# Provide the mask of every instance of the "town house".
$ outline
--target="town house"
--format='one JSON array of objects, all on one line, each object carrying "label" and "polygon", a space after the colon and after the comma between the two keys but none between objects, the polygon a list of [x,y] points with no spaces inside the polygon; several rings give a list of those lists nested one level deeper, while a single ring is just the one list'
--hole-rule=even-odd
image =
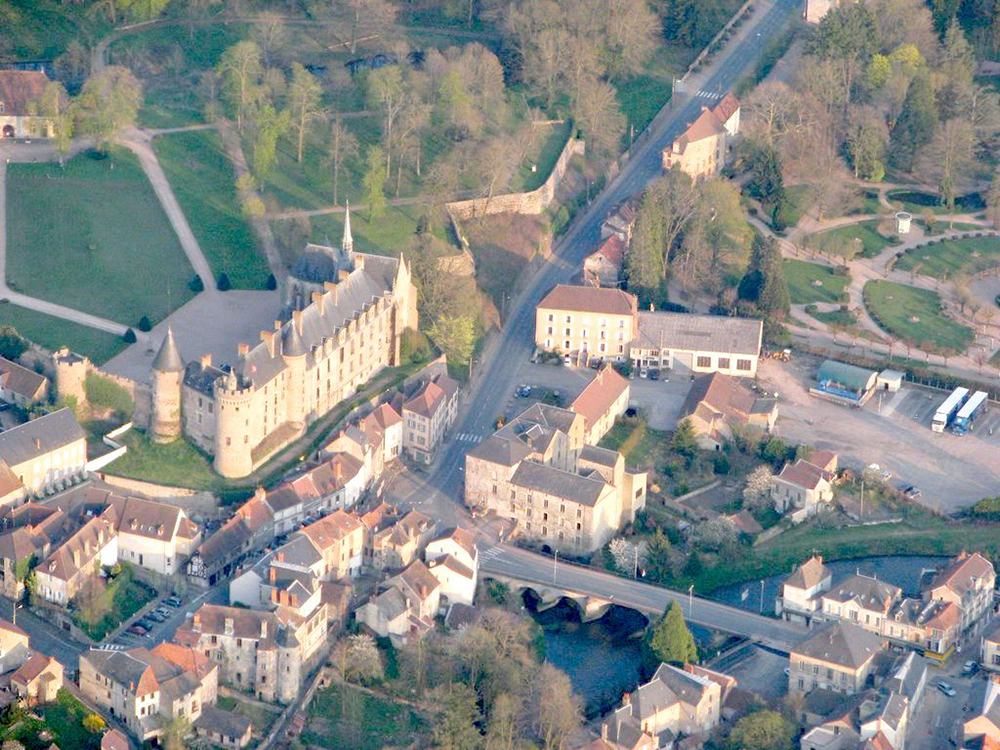
[{"label": "town house", "polygon": [[422,384],[414,395],[403,404],[402,417],[404,425],[402,446],[412,459],[424,464],[430,464],[438,447],[457,416],[457,411],[459,388],[457,383],[446,375],[442,374]]},{"label": "town house", "polygon": [[118,560],[118,539],[109,513],[91,519],[57,548],[35,569],[37,594],[47,601],[62,605],[68,604],[90,579],[98,575],[101,567],[112,567]]},{"label": "town house", "polygon": [[379,637],[388,637],[396,647],[404,646],[413,640],[420,638],[434,627],[434,617],[439,613],[441,590],[439,581],[422,561],[416,560],[400,573],[384,582],[379,594],[373,596],[356,611],[355,615],[358,622],[364,625]]},{"label": "town house", "polygon": [[570,405],[571,410],[584,417],[585,443],[596,445],[613,426],[616,419],[625,413],[629,403],[630,391],[629,381],[621,375],[609,365],[605,365]]},{"label": "town house", "polygon": [[30,493],[41,494],[51,489],[62,489],[83,473],[86,466],[86,436],[70,409],[63,408],[12,428],[0,434],[0,458]]},{"label": "town house", "polygon": [[662,152],[662,164],[665,171],[676,167],[695,179],[709,177],[718,173],[725,165],[731,153],[739,131],[740,117],[740,105],[733,93],[727,93],[713,108],[703,106],[699,115],[675,141]]},{"label": "town house", "polygon": [[771,495],[778,513],[791,512],[793,520],[798,521],[814,514],[825,504],[832,502],[833,496],[833,484],[835,480],[838,458],[837,454],[826,451],[816,451],[807,459],[802,458],[786,463],[779,474],[773,477]]},{"label": "town house", "polygon": [[805,695],[818,688],[849,694],[862,690],[874,667],[875,656],[884,649],[884,642],[882,638],[849,622],[838,621],[825,626],[804,642],[794,647],[790,652],[789,683],[788,692],[793,695]]}]

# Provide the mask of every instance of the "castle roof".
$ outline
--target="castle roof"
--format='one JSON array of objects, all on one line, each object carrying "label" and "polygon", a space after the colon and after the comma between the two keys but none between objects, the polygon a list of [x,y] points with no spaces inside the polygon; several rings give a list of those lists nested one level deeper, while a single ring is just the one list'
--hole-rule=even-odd
[{"label": "castle roof", "polygon": [[172,327],[168,326],[166,335],[152,364],[152,369],[158,372],[168,373],[171,372],[181,372],[184,368],[184,364],[176,344],[174,336],[172,332]]},{"label": "castle roof", "polygon": [[307,352],[297,327],[293,321],[292,323],[285,326],[282,342],[282,354],[287,357],[294,356],[304,356]]}]

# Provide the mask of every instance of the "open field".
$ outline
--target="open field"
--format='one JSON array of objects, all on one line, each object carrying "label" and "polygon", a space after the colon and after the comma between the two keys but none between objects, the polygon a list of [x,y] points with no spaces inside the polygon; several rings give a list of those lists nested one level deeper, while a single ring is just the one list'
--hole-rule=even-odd
[{"label": "open field", "polygon": [[64,3],[57,0],[0,0],[0,28],[4,29],[0,37],[0,58],[23,59],[51,59],[65,51],[67,44],[74,39],[86,45],[110,30],[110,24],[104,14],[90,12],[90,6],[74,3]]},{"label": "open field", "polygon": [[894,269],[916,273],[940,279],[953,278],[956,273],[973,271],[978,267],[995,264],[1000,258],[1000,237],[985,236],[943,240],[932,244],[921,245],[905,253],[895,264]]},{"label": "open field", "polygon": [[102,364],[130,346],[119,336],[5,302],[0,302],[0,324],[12,325],[22,336],[51,351],[66,346],[77,353],[87,356],[96,364]]},{"label": "open field", "polygon": [[357,750],[377,750],[386,746],[407,746],[414,741],[421,728],[421,722],[413,710],[408,706],[373,695],[354,686],[336,683],[324,690],[318,691],[309,707],[308,719],[301,738],[306,744],[330,748],[353,748]]},{"label": "open field", "polygon": [[108,474],[166,485],[181,486],[204,490],[216,489],[225,484],[225,480],[215,473],[208,458],[182,439],[167,443],[154,443],[144,435],[133,429],[121,436],[119,440],[128,446],[128,451],[109,465],[107,469]]},{"label": "open field", "polygon": [[939,295],[933,291],[882,280],[874,280],[867,283],[864,288],[865,302],[869,312],[879,325],[892,335],[919,347],[957,352],[964,351],[974,338],[974,331],[945,316],[941,310],[941,301]]},{"label": "open field", "polygon": [[194,233],[215,275],[225,272],[236,289],[265,289],[270,271],[262,254],[257,247],[255,235],[242,216],[237,201],[234,172],[223,148],[219,134],[213,131],[196,131],[159,136],[153,142],[157,156]]},{"label": "open field", "polygon": [[7,281],[11,289],[135,327],[145,314],[154,324],[193,296],[187,286],[194,273],[153,191],[133,154],[115,147],[108,158],[97,157],[91,152],[80,154],[61,168],[56,164],[11,164],[8,168],[8,222]]},{"label": "open field", "polygon": [[836,274],[831,267],[793,259],[785,259],[783,267],[784,274],[789,290],[791,304],[804,304],[820,302],[838,302],[849,281],[849,277]]},{"label": "open field", "polygon": [[878,220],[867,220],[854,225],[845,226],[813,235],[812,238],[822,243],[825,252],[836,252],[835,248],[829,247],[828,242],[841,242],[845,243],[855,240],[860,240],[862,249],[858,257],[869,258],[876,256],[890,244],[889,240],[877,232]]}]

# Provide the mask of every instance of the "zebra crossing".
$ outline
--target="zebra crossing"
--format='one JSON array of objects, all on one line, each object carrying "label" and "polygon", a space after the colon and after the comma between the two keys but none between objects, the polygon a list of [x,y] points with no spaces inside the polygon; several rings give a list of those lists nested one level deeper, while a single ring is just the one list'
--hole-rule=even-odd
[{"label": "zebra crossing", "polygon": [[482,439],[482,435],[477,435],[470,433],[459,433],[455,438],[456,442],[461,442],[475,444],[479,443]]},{"label": "zebra crossing", "polygon": [[708,91],[702,89],[698,91],[696,95],[697,97],[713,101],[719,100],[723,98],[725,94],[720,92],[716,92]]}]

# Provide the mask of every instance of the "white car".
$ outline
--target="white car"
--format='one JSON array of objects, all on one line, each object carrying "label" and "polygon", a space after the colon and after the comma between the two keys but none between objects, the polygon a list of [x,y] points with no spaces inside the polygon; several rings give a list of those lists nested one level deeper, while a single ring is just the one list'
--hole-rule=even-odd
[{"label": "white car", "polygon": [[938,690],[948,697],[955,697],[957,693],[949,683],[941,681],[937,683]]},{"label": "white car", "polygon": [[642,367],[639,374],[640,378],[644,379],[648,377],[648,368],[644,367]]}]

